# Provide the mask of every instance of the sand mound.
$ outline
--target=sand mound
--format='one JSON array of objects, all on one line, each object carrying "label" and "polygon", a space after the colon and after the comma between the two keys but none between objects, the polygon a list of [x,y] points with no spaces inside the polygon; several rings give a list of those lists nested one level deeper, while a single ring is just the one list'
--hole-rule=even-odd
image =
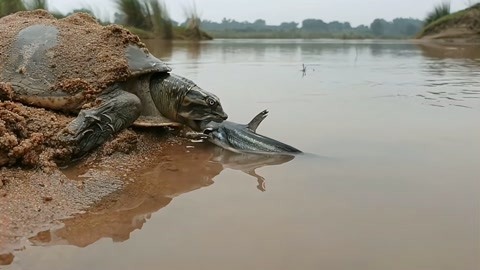
[{"label": "sand mound", "polygon": [[59,89],[71,94],[84,91],[92,97],[98,92],[115,82],[126,80],[130,75],[124,52],[127,45],[136,45],[141,48],[146,48],[138,37],[122,27],[115,25],[102,26],[90,15],[82,13],[77,13],[62,19],[56,19],[46,11],[37,10],[16,13],[0,19],[0,32],[3,36],[0,40],[0,68],[4,82],[6,76],[5,70],[12,72],[10,65],[18,59],[10,56],[22,54],[15,51],[17,49],[12,46],[18,33],[29,26],[38,24],[55,26],[58,31],[58,43],[51,50],[46,50],[47,56],[42,56],[48,66],[29,70],[28,64],[25,69],[17,72],[27,72],[28,77],[39,78],[47,78],[51,90]]}]

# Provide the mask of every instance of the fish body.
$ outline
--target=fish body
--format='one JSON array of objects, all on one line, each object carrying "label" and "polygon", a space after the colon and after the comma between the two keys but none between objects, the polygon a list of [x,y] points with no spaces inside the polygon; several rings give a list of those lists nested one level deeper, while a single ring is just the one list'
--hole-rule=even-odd
[{"label": "fish body", "polygon": [[247,124],[241,124],[229,121],[224,121],[221,123],[212,123],[204,132],[207,136],[207,140],[225,149],[238,153],[276,154],[294,154],[303,153],[299,149],[266,136],[256,133],[256,130],[260,123],[265,119],[268,114],[268,110],[264,110],[257,115]]}]

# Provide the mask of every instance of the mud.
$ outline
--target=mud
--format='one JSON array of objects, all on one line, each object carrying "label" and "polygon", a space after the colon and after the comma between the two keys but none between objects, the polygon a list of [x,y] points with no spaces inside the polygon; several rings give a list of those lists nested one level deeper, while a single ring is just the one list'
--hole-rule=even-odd
[{"label": "mud", "polygon": [[154,156],[161,155],[165,147],[177,144],[183,140],[161,129],[154,130],[153,129],[135,131],[125,130],[79,163],[71,165],[70,168],[53,169],[49,172],[36,169],[27,169],[20,167],[5,167],[1,169],[1,178],[3,185],[0,189],[0,254],[3,254],[0,260],[0,264],[9,264],[9,253],[23,248],[31,237],[42,231],[63,226],[58,220],[80,213],[104,199],[102,205],[109,204],[105,202],[106,196],[111,195],[134,182],[135,172],[149,166],[154,162]]}]

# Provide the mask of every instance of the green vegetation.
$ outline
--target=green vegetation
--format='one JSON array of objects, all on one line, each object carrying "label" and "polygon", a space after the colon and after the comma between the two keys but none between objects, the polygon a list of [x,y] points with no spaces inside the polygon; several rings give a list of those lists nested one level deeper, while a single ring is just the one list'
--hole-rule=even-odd
[{"label": "green vegetation", "polygon": [[440,4],[436,5],[432,11],[430,12],[429,12],[424,21],[424,25],[426,26],[433,22],[438,20],[441,18],[446,16],[450,14],[450,2],[443,2]]},{"label": "green vegetation", "polygon": [[157,0],[116,0],[117,5],[121,14],[116,14],[116,19],[115,23],[119,23],[124,25],[130,30],[142,38],[152,38],[154,37],[166,39],[185,39],[194,40],[209,39],[210,37],[204,32],[200,30],[199,18],[195,7],[189,9],[188,18],[189,18],[187,26],[184,28],[174,26],[174,22],[170,18],[168,11],[164,3]]},{"label": "green vegetation", "polygon": [[[49,10],[48,0],[0,0],[0,17],[15,13],[15,12],[22,11],[40,9],[48,10],[54,17],[61,18],[67,16],[57,12]],[[90,10],[82,9],[83,12],[88,11],[93,14]]]},{"label": "green vegetation", "polygon": [[23,1],[19,0],[0,0],[0,16],[5,16],[14,13],[18,11],[26,10],[26,7]]},{"label": "green vegetation", "polygon": [[185,34],[190,38],[188,39],[197,40],[208,39],[212,39],[212,37],[200,29],[201,27],[202,22],[196,6],[195,2],[193,2],[192,6],[184,8],[184,13],[187,19],[186,21],[183,25],[186,29]]},{"label": "green vegetation", "polygon": [[[464,35],[468,35],[469,31],[474,37],[476,35],[479,39],[480,19],[480,3],[477,3],[463,10],[443,16],[436,20],[430,23],[425,25],[425,26],[418,35],[419,38],[429,35],[437,34],[441,32],[449,29],[456,28],[460,28],[464,29],[465,33],[458,33],[459,36]],[[452,33],[453,36],[450,37],[455,37],[455,33]],[[448,35],[444,37],[445,39]]]},{"label": "green vegetation", "polygon": [[147,19],[148,5],[142,3],[138,0],[116,0],[117,7],[124,16],[124,23],[132,27],[141,29],[146,30],[150,30],[152,27],[149,15]]},{"label": "green vegetation", "polygon": [[27,10],[31,10],[40,9],[48,10],[48,4],[46,0],[32,0],[28,1],[25,1],[25,5],[27,9]]},{"label": "green vegetation", "polygon": [[152,15],[151,15],[153,27],[153,33],[160,33],[162,39],[171,39],[174,37],[173,30],[173,24],[168,12],[168,11],[164,2],[159,2],[156,0],[150,0],[150,6],[152,10]]},{"label": "green vegetation", "polygon": [[200,25],[194,23],[199,20],[198,15],[195,8],[190,9],[189,18],[191,22],[188,26],[182,27],[177,27],[170,17],[164,2],[156,0],[116,0],[120,13],[115,14],[115,22],[124,25],[130,30],[142,38],[160,38],[168,40],[173,39],[186,39],[193,40],[210,39],[210,37],[204,32],[200,30]]},{"label": "green vegetation", "polygon": [[46,0],[0,0],[0,17],[6,16],[7,15],[12,14],[18,11],[32,10],[39,9],[43,9],[48,10],[48,5]]}]

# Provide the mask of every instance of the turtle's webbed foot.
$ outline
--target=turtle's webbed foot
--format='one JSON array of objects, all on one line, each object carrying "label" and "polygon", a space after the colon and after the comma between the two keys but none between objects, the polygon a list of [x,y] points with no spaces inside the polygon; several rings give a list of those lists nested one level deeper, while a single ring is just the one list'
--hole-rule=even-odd
[{"label": "turtle's webbed foot", "polygon": [[60,139],[65,142],[75,144],[75,155],[80,154],[80,152],[86,152],[102,143],[109,138],[109,136],[116,132],[111,119],[105,112],[95,116],[91,111],[82,111],[77,118],[70,123],[61,134]]},{"label": "turtle's webbed foot", "polygon": [[96,109],[86,110],[82,110],[79,114],[76,119],[75,119],[68,125],[64,131],[65,137],[66,140],[71,139],[69,140],[74,140],[86,132],[92,131],[95,126],[102,130],[101,123],[111,122],[111,119],[106,113],[111,110],[108,108],[104,108],[102,113],[98,114]]},{"label": "turtle's webbed foot", "polygon": [[139,115],[140,109],[140,101],[135,95],[119,90],[118,91],[103,98],[104,102],[99,106],[94,108],[83,110],[79,113],[78,117],[71,122],[59,136],[61,141],[74,145],[74,156],[82,156],[94,148],[102,144],[109,139],[111,135],[131,125]]}]

